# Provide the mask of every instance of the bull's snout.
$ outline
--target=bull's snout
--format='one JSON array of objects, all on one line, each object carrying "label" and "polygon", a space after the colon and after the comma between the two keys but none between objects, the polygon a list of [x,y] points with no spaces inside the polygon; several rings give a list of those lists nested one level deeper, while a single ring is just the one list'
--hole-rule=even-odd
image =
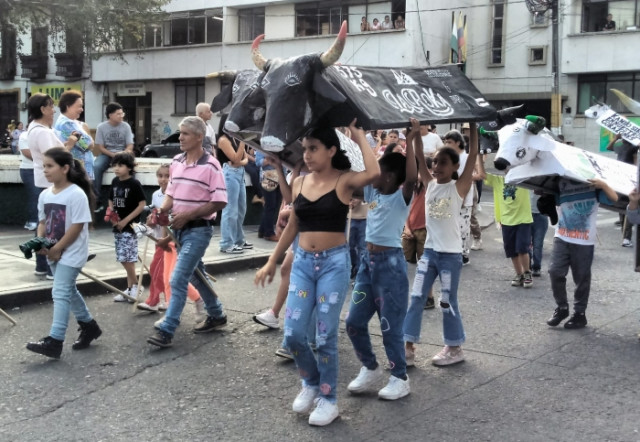
[{"label": "bull's snout", "polygon": [[230,120],[228,120],[225,122],[224,129],[231,132],[239,132],[240,129],[238,125],[234,122]]},{"label": "bull's snout", "polygon": [[503,158],[498,158],[494,161],[494,165],[496,169],[501,170],[505,170],[506,168],[510,166],[510,162]]}]

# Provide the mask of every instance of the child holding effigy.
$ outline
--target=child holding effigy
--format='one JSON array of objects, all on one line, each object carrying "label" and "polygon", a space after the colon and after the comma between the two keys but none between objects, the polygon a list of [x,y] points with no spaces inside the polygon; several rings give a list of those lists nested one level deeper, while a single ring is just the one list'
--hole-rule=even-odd
[{"label": "child holding effigy", "polygon": [[[146,204],[145,196],[140,182],[134,178],[135,170],[135,157],[130,153],[125,151],[116,153],[112,159],[113,172],[116,176],[112,182],[109,194],[109,205],[105,219],[111,222],[115,239],[116,258],[126,270],[127,276],[127,289],[123,291],[133,298],[137,298],[138,289],[135,266],[138,260],[138,244],[137,237],[130,224],[139,221],[139,216],[144,209]],[[119,294],[113,298],[114,302],[128,302],[127,298]]]},{"label": "child holding effigy", "polygon": [[471,123],[469,154],[462,174],[458,177],[460,162],[460,154],[451,147],[445,147],[439,150],[433,160],[432,172],[428,171],[421,149],[416,149],[420,175],[427,189],[425,207],[427,234],[424,253],[418,263],[410,298],[410,304],[404,323],[405,352],[407,365],[414,365],[415,355],[415,343],[419,342],[423,309],[430,291],[436,278],[440,277],[441,287],[441,294],[439,302],[443,315],[443,335],[445,347],[431,360],[434,365],[443,366],[464,361],[462,346],[466,338],[458,303],[458,288],[462,263],[462,245],[460,227],[460,210],[473,182],[473,172],[478,152],[477,133],[475,123]]},{"label": "child holding effigy", "polygon": [[53,281],[52,296],[54,305],[53,320],[49,335],[36,342],[28,342],[26,349],[56,359],[60,358],[71,311],[80,325],[80,335],[71,348],[75,350],[87,348],[93,340],[98,338],[102,333],[100,328],[88,310],[84,300],[76,285],[77,276],[87,261],[88,255],[88,224],[92,221],[90,203],[93,198],[90,182],[81,163],[64,148],[52,148],[44,153],[43,163],[44,175],[53,185],[42,192],[39,197],[38,204],[39,223],[37,229],[38,236],[47,238],[54,246],[37,252],[46,256],[54,277]]},{"label": "child holding effigy", "polygon": [[410,131],[407,137],[406,157],[400,153],[385,154],[379,161],[381,175],[364,189],[364,197],[369,203],[366,225],[366,245],[356,277],[349,314],[345,326],[357,356],[363,365],[358,376],[347,387],[352,394],[362,392],[378,385],[384,377],[383,372],[372,349],[368,325],[374,314],[378,315],[385,349],[391,368],[388,384],[377,393],[380,398],[388,400],[400,399],[410,393],[410,383],[407,375],[402,330],[408,303],[408,282],[407,267],[401,242],[401,235],[409,210],[417,175],[417,167],[413,145],[416,141],[415,149],[422,151],[419,122],[412,117]]}]

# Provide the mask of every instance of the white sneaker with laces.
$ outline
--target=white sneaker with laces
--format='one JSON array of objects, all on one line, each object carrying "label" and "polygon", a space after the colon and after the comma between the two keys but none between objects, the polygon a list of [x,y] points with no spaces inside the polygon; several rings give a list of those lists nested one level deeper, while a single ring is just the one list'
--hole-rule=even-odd
[{"label": "white sneaker with laces", "polygon": [[270,309],[262,313],[253,316],[253,320],[258,323],[272,329],[279,329],[279,323],[278,318],[275,314],[272,309]]},{"label": "white sneaker with laces", "polygon": [[382,370],[380,366],[373,370],[367,369],[369,368],[362,366],[359,375],[353,380],[349,384],[347,389],[351,392],[358,393],[366,390],[371,388],[375,386],[381,382],[383,378],[383,374]]},{"label": "white sneaker with laces", "polygon": [[382,389],[378,393],[379,398],[387,400],[396,400],[406,396],[410,393],[410,381],[407,375],[407,381],[397,377],[393,376],[390,376],[388,384]]},{"label": "white sneaker with laces", "polygon": [[432,358],[433,365],[440,366],[445,366],[455,364],[464,361],[464,355],[461,347],[457,347],[457,349],[453,349],[453,348],[449,346],[445,346],[439,353]]},{"label": "white sneaker with laces", "polygon": [[137,303],[137,309],[152,312],[156,312],[159,310],[158,305],[152,306],[146,303],[147,302]]},{"label": "white sneaker with laces", "polygon": [[[113,301],[116,302],[128,302],[128,299],[121,294],[118,294],[114,296]],[[122,291],[128,295],[130,295],[130,288],[128,288]]]},{"label": "white sneaker with laces", "polygon": [[482,240],[480,239],[476,239],[474,238],[472,242],[471,249],[476,251],[478,250],[482,250],[483,248]]},{"label": "white sneaker with laces", "polygon": [[198,323],[205,321],[208,315],[205,309],[205,305],[204,300],[200,299],[194,303],[195,305],[195,322]]},{"label": "white sneaker with laces", "polygon": [[[144,287],[140,287],[140,289],[137,284],[133,284],[129,292],[129,295],[133,298],[137,298],[139,294],[141,296],[144,291]],[[128,302],[133,303],[133,301],[129,300],[128,301]]]},{"label": "white sneaker with laces", "polygon": [[632,241],[628,239],[624,239],[622,243],[622,247],[633,247]]},{"label": "white sneaker with laces", "polygon": [[318,394],[319,389],[317,388],[307,386],[303,386],[302,390],[298,394],[295,399],[292,406],[293,411],[297,413],[302,414],[309,412],[313,406],[315,400]]},{"label": "white sneaker with laces", "polygon": [[309,425],[320,426],[325,426],[331,423],[337,418],[339,414],[339,410],[337,404],[330,402],[324,398],[316,398],[315,401],[316,407],[310,415],[309,420]]}]

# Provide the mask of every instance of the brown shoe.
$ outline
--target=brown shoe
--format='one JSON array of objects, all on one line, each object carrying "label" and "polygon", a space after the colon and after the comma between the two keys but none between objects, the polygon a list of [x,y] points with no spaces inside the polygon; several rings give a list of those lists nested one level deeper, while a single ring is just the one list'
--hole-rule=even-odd
[{"label": "brown shoe", "polygon": [[278,242],[280,238],[279,236],[274,234],[274,235],[266,237],[266,236],[262,239],[269,241]]}]

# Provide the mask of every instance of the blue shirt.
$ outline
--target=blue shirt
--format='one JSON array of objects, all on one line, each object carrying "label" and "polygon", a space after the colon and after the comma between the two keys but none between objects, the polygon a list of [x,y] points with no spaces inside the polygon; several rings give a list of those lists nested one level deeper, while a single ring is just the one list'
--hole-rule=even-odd
[{"label": "blue shirt", "polygon": [[365,201],[369,202],[366,229],[366,241],[376,245],[399,248],[402,246],[401,241],[401,236],[405,222],[409,212],[410,204],[406,204],[401,187],[394,194],[385,195],[381,194],[379,190],[375,189],[372,185],[367,185],[364,190]]}]

